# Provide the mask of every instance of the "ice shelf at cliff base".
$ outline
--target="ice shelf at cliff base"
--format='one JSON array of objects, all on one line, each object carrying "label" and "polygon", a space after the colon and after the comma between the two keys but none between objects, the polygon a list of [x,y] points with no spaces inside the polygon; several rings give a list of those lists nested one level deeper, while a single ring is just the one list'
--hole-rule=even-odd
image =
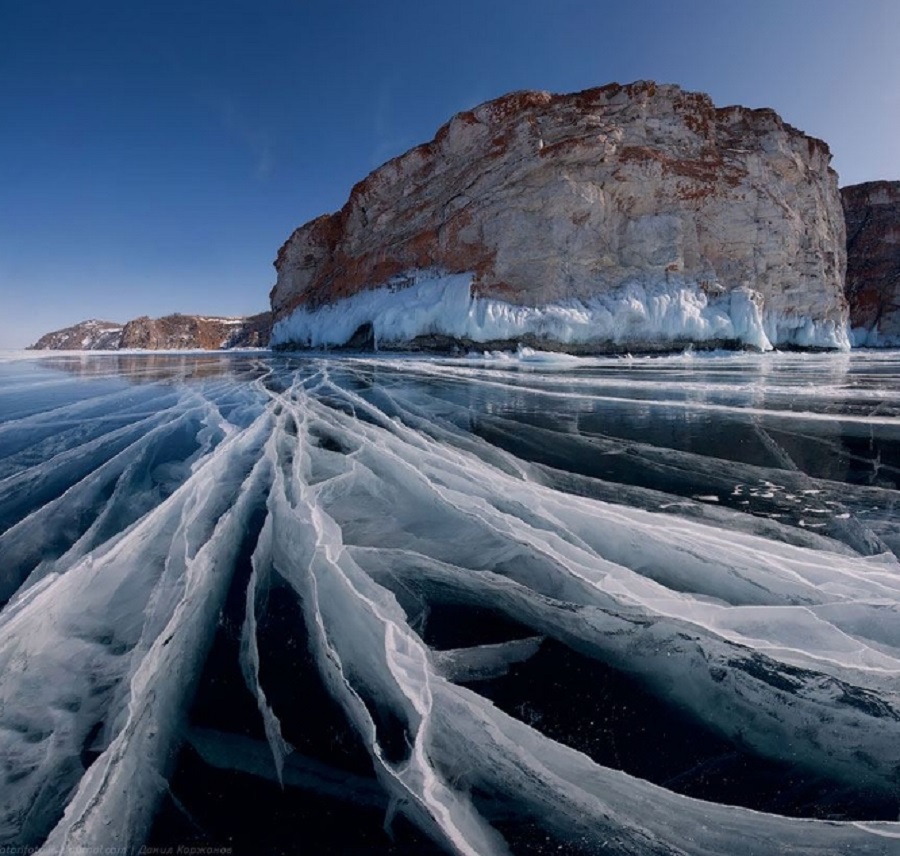
[{"label": "ice shelf at cliff base", "polygon": [[302,347],[321,348],[348,345],[356,347],[438,349],[449,344],[499,346],[514,342],[575,352],[625,349],[637,342],[644,350],[698,344],[713,346],[733,346],[736,342],[765,352],[786,341],[799,347],[844,349],[849,346],[845,326],[830,320],[817,321],[799,316],[782,316],[760,310],[763,302],[758,292],[745,287],[712,295],[683,283],[644,284],[638,281],[582,301],[574,300],[534,307],[472,296],[473,274],[442,275],[434,272],[416,272],[410,276],[415,282],[400,289],[386,287],[360,292],[339,302],[312,309],[299,308],[275,325],[273,338]]},{"label": "ice shelf at cliff base", "polygon": [[848,348],[843,281],[846,255],[843,211],[827,145],[785,124],[773,111],[714,106],[708,96],[643,81],[628,86],[614,84],[572,95],[516,92],[454,116],[432,140],[383,165],[355,187],[343,209],[298,228],[279,251],[272,299],[275,347],[301,347],[376,344],[380,347],[440,347],[518,342],[586,351],[679,347],[685,344]]}]

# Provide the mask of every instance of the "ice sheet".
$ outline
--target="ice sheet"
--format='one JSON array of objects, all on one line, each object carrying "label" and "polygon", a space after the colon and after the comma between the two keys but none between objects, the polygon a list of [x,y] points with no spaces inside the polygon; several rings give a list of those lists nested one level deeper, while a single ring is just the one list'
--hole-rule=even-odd
[{"label": "ice sheet", "polygon": [[[402,833],[399,814],[447,853],[889,854],[900,852],[900,566],[894,553],[899,394],[885,355],[835,364],[824,357],[679,357],[671,360],[536,360],[529,355],[456,360],[246,357],[222,364],[222,373],[192,381],[178,368],[174,377],[149,377],[140,365],[123,386],[58,404],[52,383],[36,394],[42,402],[0,424],[0,461],[10,466],[0,485],[7,523],[0,540],[9,601],[0,613],[0,843],[62,854],[79,848],[138,846],[164,838],[160,807],[193,796],[179,789],[187,752],[211,780],[225,772],[284,789],[285,800],[312,794],[345,808],[384,812],[386,826]],[[336,707],[333,758],[321,738],[294,750],[309,722],[303,704],[286,704],[284,686],[299,678],[283,664],[304,661]],[[675,771],[658,769],[636,750],[656,736],[628,737],[628,722],[645,715],[665,733],[668,717],[692,737]],[[195,722],[210,671],[236,674],[232,731]],[[624,688],[653,712],[628,715],[623,688],[587,705],[603,681]],[[368,762],[345,769],[350,733]],[[768,792],[779,777],[792,781],[781,802]],[[745,787],[722,790],[735,770],[744,770]],[[527,688],[550,681],[556,700]],[[622,758],[609,762],[602,747],[618,743]]]}]

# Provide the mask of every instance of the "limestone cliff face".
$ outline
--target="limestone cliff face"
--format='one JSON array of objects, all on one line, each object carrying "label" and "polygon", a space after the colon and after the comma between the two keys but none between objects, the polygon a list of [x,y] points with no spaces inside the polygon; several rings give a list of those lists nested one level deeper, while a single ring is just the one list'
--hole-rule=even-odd
[{"label": "limestone cliff face", "polygon": [[237,318],[194,316],[176,314],[155,319],[144,316],[122,325],[109,322],[89,321],[45,335],[31,349],[78,350],[107,350],[130,349],[166,350],[173,349],[201,349],[214,350],[244,347],[268,347],[271,329],[271,313],[265,312],[254,316]]},{"label": "limestone cliff face", "polygon": [[876,181],[842,188],[841,195],[846,217],[848,253],[846,287],[850,310],[850,319],[857,345],[900,347],[900,181]]},{"label": "limestone cliff face", "polygon": [[[785,124],[773,111],[715,107],[707,95],[686,92],[675,86],[643,82],[624,86],[614,84],[570,95],[519,91],[454,116],[432,140],[383,165],[354,187],[343,209],[299,227],[282,247],[275,263],[278,276],[270,297],[276,323],[299,311],[307,314],[372,288],[402,289],[426,271],[471,275],[471,297],[529,307],[582,302],[635,285],[652,292],[687,290],[703,305],[740,290],[759,311],[772,342],[815,344],[816,330],[830,329],[823,344],[839,339],[848,316],[843,291],[845,236],[840,199],[827,145]],[[291,325],[277,325],[274,342],[291,343]]]}]

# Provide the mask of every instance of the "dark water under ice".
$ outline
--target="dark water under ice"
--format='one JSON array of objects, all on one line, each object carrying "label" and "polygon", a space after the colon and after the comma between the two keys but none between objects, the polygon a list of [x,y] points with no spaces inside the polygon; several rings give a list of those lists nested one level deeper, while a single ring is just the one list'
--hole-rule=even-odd
[{"label": "dark water under ice", "polygon": [[525,353],[460,359],[232,354],[0,355],[0,845],[62,853],[97,847],[161,853],[192,847],[246,854],[891,854],[900,853],[900,492],[900,353],[725,355],[592,359]]}]

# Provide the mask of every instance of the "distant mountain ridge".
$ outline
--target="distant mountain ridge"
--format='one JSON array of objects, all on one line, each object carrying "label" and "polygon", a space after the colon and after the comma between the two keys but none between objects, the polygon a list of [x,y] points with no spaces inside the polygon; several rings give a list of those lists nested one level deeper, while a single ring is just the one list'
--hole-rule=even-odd
[{"label": "distant mountain ridge", "polygon": [[252,316],[238,317],[221,317],[174,314],[156,318],[142,316],[124,324],[93,319],[45,334],[28,350],[114,350],[125,349],[170,350],[194,349],[215,350],[241,348],[268,347],[271,330],[271,312],[264,312]]},{"label": "distant mountain ridge", "polygon": [[48,333],[43,336],[33,345],[28,346],[28,350],[113,350],[118,348],[124,325],[120,323],[91,319],[75,325]]}]

